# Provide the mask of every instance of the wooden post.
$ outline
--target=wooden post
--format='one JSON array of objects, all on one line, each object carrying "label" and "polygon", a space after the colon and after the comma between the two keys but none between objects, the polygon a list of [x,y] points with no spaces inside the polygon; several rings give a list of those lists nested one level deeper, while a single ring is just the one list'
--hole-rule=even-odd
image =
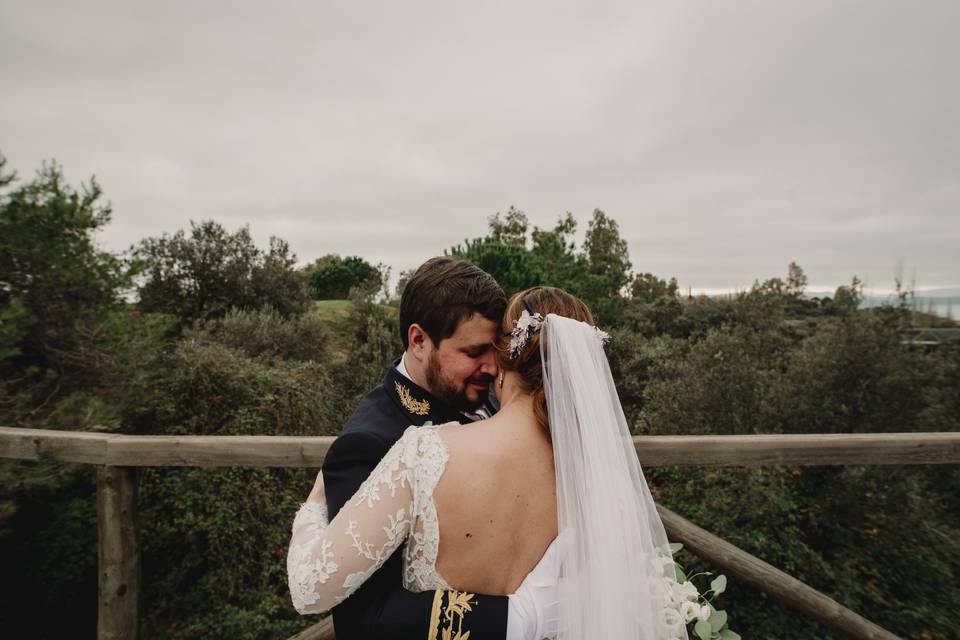
[{"label": "wooden post", "polygon": [[132,467],[97,466],[97,501],[99,552],[99,573],[98,640],[136,640],[138,632],[138,614],[140,578],[140,555],[137,518],[137,470]]}]

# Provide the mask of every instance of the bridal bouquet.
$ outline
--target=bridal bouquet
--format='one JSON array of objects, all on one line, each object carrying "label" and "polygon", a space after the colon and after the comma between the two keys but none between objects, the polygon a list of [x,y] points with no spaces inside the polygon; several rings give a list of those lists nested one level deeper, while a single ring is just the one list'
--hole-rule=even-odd
[{"label": "bridal bouquet", "polygon": [[682,549],[682,543],[670,543],[668,552],[660,549],[661,560],[666,564],[672,564],[676,574],[675,579],[664,578],[664,589],[666,597],[664,616],[669,626],[675,630],[686,625],[689,637],[704,640],[740,640],[741,636],[727,627],[727,611],[715,609],[711,601],[725,590],[727,581],[726,576],[719,574],[710,583],[710,588],[702,595],[691,579],[702,575],[711,576],[713,572],[701,572],[688,577],[678,563],[672,559],[673,554]]}]

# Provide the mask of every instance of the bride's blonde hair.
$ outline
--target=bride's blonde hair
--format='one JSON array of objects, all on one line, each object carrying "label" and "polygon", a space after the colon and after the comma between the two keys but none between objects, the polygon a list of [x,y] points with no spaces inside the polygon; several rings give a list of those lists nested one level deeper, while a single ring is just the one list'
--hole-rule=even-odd
[{"label": "bride's blonde hair", "polygon": [[502,372],[513,371],[518,373],[522,390],[533,396],[533,405],[536,419],[540,427],[549,435],[549,423],[547,407],[543,384],[543,374],[540,350],[541,330],[534,331],[516,358],[511,358],[509,346],[511,332],[524,309],[524,300],[532,311],[540,314],[544,319],[549,313],[567,317],[594,325],[593,316],[586,304],[575,296],[562,289],[548,286],[536,286],[514,294],[509,300],[502,320],[500,335],[496,343],[497,363]]}]

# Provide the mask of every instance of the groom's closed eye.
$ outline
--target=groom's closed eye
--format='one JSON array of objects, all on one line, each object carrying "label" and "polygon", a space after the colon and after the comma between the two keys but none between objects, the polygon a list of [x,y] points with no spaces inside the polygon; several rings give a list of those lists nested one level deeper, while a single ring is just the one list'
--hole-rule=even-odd
[{"label": "groom's closed eye", "polygon": [[462,350],[465,354],[472,358],[477,358],[485,354],[491,349],[492,345],[488,344],[483,345],[475,346]]}]

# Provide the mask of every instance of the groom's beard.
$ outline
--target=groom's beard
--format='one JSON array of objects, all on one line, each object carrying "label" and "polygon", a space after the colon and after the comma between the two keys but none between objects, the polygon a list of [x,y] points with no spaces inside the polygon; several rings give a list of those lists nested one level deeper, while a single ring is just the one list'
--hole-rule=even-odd
[{"label": "groom's beard", "polygon": [[[439,399],[449,405],[464,412],[472,412],[481,407],[488,397],[489,387],[493,380],[493,376],[483,375],[476,376],[460,381],[452,380],[444,376],[437,356],[435,352],[429,356],[426,372],[426,381],[431,393]],[[479,391],[476,400],[471,400],[467,394],[468,384],[472,382],[483,383],[487,385],[483,390]]]}]

